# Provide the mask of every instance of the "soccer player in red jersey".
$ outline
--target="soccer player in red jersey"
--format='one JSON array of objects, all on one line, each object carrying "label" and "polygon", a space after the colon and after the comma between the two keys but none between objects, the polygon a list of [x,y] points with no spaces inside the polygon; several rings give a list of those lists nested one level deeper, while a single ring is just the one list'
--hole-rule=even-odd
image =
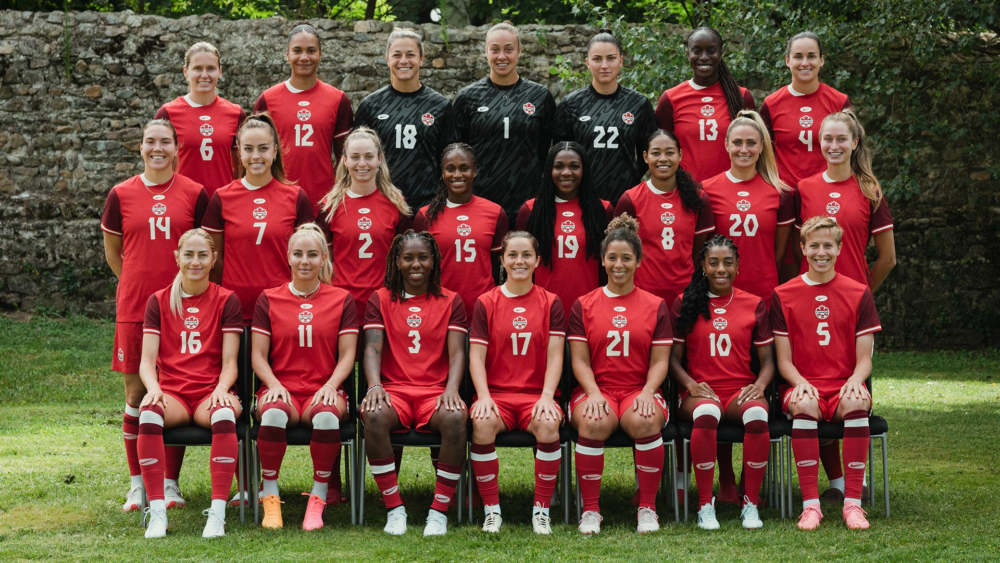
[{"label": "soccer player in red jersey", "polygon": [[564,311],[559,297],[533,284],[532,275],[538,262],[538,241],[527,232],[513,230],[503,240],[502,261],[506,274],[506,283],[479,297],[473,312],[469,354],[470,372],[477,394],[469,415],[473,424],[471,460],[485,507],[484,532],[498,533],[502,523],[499,501],[499,464],[495,447],[496,435],[516,429],[535,435],[537,443],[535,458],[535,491],[532,524],[535,534],[551,535],[549,504],[554,491],[561,461],[559,430],[564,415],[556,400],[563,363],[565,332]]},{"label": "soccer player in red jersey", "polygon": [[700,251],[709,234],[716,230],[710,202],[700,185],[681,167],[682,153],[675,133],[657,129],[648,138],[647,147],[643,154],[650,173],[650,179],[628,190],[619,201],[615,211],[616,215],[629,214],[639,221],[639,235],[645,249],[643,267],[636,272],[635,285],[671,303],[682,294],[694,271],[695,251]]},{"label": "soccer player in red jersey", "polygon": [[600,264],[600,243],[612,214],[611,203],[599,198],[592,176],[592,167],[584,146],[572,141],[563,141],[555,144],[546,157],[545,174],[537,197],[527,201],[520,209],[517,219],[517,229],[529,232],[539,241],[539,261],[534,280],[537,285],[559,296],[563,304],[573,304],[580,297],[601,285],[604,272]]},{"label": "soccer player in red jersey", "polygon": [[467,408],[458,394],[466,363],[466,336],[468,332],[464,305],[457,294],[441,287],[441,253],[432,235],[409,230],[394,238],[386,263],[385,286],[372,294],[366,309],[364,370],[369,390],[360,406],[367,455],[372,472],[388,511],[385,533],[402,536],[406,531],[406,512],[399,490],[389,433],[410,430],[440,433],[442,444],[436,470],[436,488],[424,532],[424,536],[443,535],[447,532],[447,511],[461,475],[466,442]]},{"label": "soccer player in red jersey", "polygon": [[238,443],[235,424],[243,409],[233,390],[237,377],[237,359],[242,326],[239,300],[234,293],[209,281],[209,273],[216,263],[217,254],[211,235],[202,229],[192,229],[180,236],[174,256],[179,270],[172,283],[149,297],[145,309],[140,374],[147,393],[140,403],[137,447],[143,482],[149,501],[150,518],[145,534],[146,538],[164,537],[168,528],[164,495],[164,429],[194,424],[212,431],[210,462],[212,498],[203,538],[223,537],[226,501],[237,467]]},{"label": "soccer player in red jersey", "polygon": [[687,39],[685,52],[693,71],[693,78],[666,91],[661,96],[655,111],[657,127],[675,133],[687,155],[686,168],[695,180],[703,182],[725,171],[730,166],[722,136],[743,109],[756,109],[756,104],[748,89],[738,86],[723,58],[723,39],[717,30],[706,27],[700,27],[692,31]]},{"label": "soccer player in red jersey", "polygon": [[154,117],[169,120],[175,128],[179,137],[178,164],[176,171],[204,185],[210,198],[217,189],[234,181],[234,164],[239,159],[236,144],[237,132],[247,116],[241,107],[218,96],[217,85],[222,73],[219,52],[211,43],[199,42],[187,49],[183,70],[189,89],[187,94],[161,106]]},{"label": "soccer player in red jersey", "polygon": [[[143,127],[140,149],[144,167],[143,172],[114,187],[108,194],[101,221],[107,263],[119,279],[116,294],[116,318],[112,370],[122,373],[125,385],[126,402],[123,423],[123,435],[131,482],[123,511],[139,510],[143,489],[136,443],[138,432],[139,404],[146,392],[139,374],[142,345],[142,322],[145,304],[151,294],[170,283],[175,271],[167,257],[175,249],[175,241],[186,231],[199,226],[208,203],[208,196],[201,185],[173,171],[178,148],[176,133],[169,121],[153,120]],[[168,507],[183,506],[185,502],[180,493],[177,479],[184,448],[170,448],[165,489]]]},{"label": "soccer player in red jersey", "polygon": [[[325,238],[317,224],[308,223],[298,227],[288,243],[288,260],[292,275],[291,282],[265,291],[258,297],[253,326],[252,366],[264,385],[257,393],[256,417],[260,425],[257,443],[263,476],[261,493],[264,509],[263,528],[279,528],[283,526],[277,481],[287,445],[286,427],[300,425],[313,427],[310,445],[314,482],[308,500],[303,526],[304,531],[323,528],[323,512],[327,503],[329,483],[341,451],[340,422],[348,413],[344,383],[353,370],[358,336],[358,324],[352,296],[345,290],[331,286],[332,268]],[[333,490],[333,503],[340,500],[341,490]]]},{"label": "soccer player in red jersey", "polygon": [[816,425],[820,419],[844,423],[843,456],[845,491],[843,518],[849,530],[869,528],[861,502],[863,480],[870,440],[868,416],[872,403],[865,382],[871,374],[874,332],[882,330],[869,286],[834,271],[841,248],[842,228],[830,217],[813,217],[804,223],[801,230],[801,244],[809,269],[806,273],[776,288],[773,293],[770,313],[776,348],[778,369],[788,384],[783,390],[782,408],[793,418],[791,441],[803,499],[803,510],[798,526],[804,530],[816,530],[822,518],[817,487],[819,448]]},{"label": "soccer player in red jersey", "polygon": [[480,296],[495,287],[492,270],[493,259],[500,251],[501,242],[508,231],[507,217],[500,206],[490,201],[473,195],[473,185],[477,170],[475,155],[472,147],[463,143],[455,143],[447,146],[441,156],[441,186],[430,204],[420,209],[414,218],[413,227],[416,232],[426,231],[434,236],[442,252],[442,285],[460,295],[464,303],[471,308]]},{"label": "soccer player in red jersey", "polygon": [[351,104],[344,92],[318,79],[317,73],[322,53],[318,33],[312,25],[303,22],[295,25],[289,33],[286,53],[292,74],[289,79],[266,90],[259,97],[255,105],[255,112],[268,112],[274,120],[281,139],[288,178],[302,187],[306,192],[317,215],[320,201],[334,183],[334,162],[342,152],[343,140],[351,130],[353,119]]},{"label": "soccer player in red jersey", "polygon": [[608,284],[583,296],[573,305],[568,332],[573,370],[579,385],[572,393],[569,422],[580,432],[575,454],[583,511],[579,529],[582,534],[599,534],[602,519],[599,508],[601,481],[604,469],[604,441],[620,428],[635,441],[634,456],[640,496],[637,531],[643,533],[659,530],[655,501],[664,459],[661,430],[668,420],[668,407],[659,390],[667,375],[672,340],[669,312],[663,300],[635,286],[633,278],[643,256],[637,221],[628,215],[621,215],[611,221],[601,247],[602,262],[608,275]]},{"label": "soccer player in red jersey", "polygon": [[[730,239],[717,235],[702,247],[699,265],[684,293],[672,306],[674,344],[671,351],[671,374],[681,391],[682,400],[678,414],[693,423],[690,447],[699,496],[698,527],[710,530],[718,529],[712,487],[717,449],[716,435],[720,420],[742,424],[745,430],[743,464],[746,494],[743,499],[741,516],[743,528],[754,529],[764,526],[758,514],[759,496],[768,460],[769,442],[768,407],[764,392],[774,376],[773,342],[766,304],[757,296],[733,287],[739,266],[739,251]],[[752,348],[756,351],[761,366],[758,374],[752,373],[750,365]]]}]

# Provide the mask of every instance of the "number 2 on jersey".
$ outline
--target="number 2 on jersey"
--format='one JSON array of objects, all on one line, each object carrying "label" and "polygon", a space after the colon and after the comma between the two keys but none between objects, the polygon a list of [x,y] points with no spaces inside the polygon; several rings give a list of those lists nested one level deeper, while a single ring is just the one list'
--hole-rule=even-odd
[{"label": "number 2 on jersey", "polygon": [[295,131],[296,135],[295,142],[295,146],[314,146],[313,142],[309,140],[313,133],[313,128],[311,124],[295,124]]},{"label": "number 2 on jersey", "polygon": [[[606,128],[599,125],[594,127],[594,131],[597,135],[594,141],[594,148],[601,148],[616,149],[620,147],[616,141],[619,134],[617,127],[610,126]],[[607,134],[607,140],[603,139]]]},{"label": "number 2 on jersey", "polygon": [[730,215],[730,220],[733,221],[729,233],[730,237],[743,236],[755,236],[759,225],[755,214],[751,213],[743,217],[735,213]]},{"label": "number 2 on jersey", "polygon": [[372,238],[370,233],[361,233],[359,236],[359,241],[363,241],[364,243],[359,249],[359,258],[364,259],[373,257],[373,253],[367,251],[368,247],[372,244]]},{"label": "number 2 on jersey", "polygon": [[[606,348],[606,354],[608,357],[629,356],[629,331],[617,331],[611,330],[607,332],[607,337],[612,339]],[[617,349],[620,342],[622,345],[622,350]]]}]

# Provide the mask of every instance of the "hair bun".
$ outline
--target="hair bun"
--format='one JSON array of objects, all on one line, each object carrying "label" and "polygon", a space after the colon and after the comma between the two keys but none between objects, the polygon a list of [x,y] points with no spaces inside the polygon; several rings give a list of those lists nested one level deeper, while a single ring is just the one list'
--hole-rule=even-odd
[{"label": "hair bun", "polygon": [[639,229],[639,224],[637,219],[626,213],[616,217],[610,221],[605,231],[607,235],[619,229],[623,229],[637,234]]},{"label": "hair bun", "polygon": [[602,28],[597,32],[600,34],[606,34],[613,35],[613,33],[611,29],[606,28]]}]

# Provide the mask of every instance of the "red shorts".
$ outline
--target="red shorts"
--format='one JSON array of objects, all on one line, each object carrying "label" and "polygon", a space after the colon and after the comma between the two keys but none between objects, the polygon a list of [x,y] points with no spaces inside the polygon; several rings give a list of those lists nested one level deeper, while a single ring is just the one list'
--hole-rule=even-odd
[{"label": "red shorts", "polygon": [[[211,397],[211,392],[195,400],[195,398],[164,391],[164,395],[168,396],[170,400],[175,401],[184,407],[193,421],[195,409],[205,401]],[[242,406],[242,404],[235,392],[231,389],[228,393]]]},{"label": "red shorts", "polygon": [[403,428],[398,432],[406,432],[413,428],[419,432],[433,432],[428,428],[430,420],[436,411],[436,401],[444,391],[443,387],[386,386],[384,388],[390,398],[390,406],[395,410]]},{"label": "red shorts", "polygon": [[143,334],[142,322],[116,322],[115,327],[112,370],[122,373],[138,374],[140,366]]},{"label": "red shorts", "polygon": [[[532,419],[531,417],[532,411],[540,396],[526,393],[491,393],[491,397],[494,402],[502,420],[509,431],[526,431]],[[555,405],[559,413],[560,425],[564,418],[562,410],[556,401]],[[478,399],[474,398],[473,408]]]},{"label": "red shorts", "polygon": [[[309,406],[316,392],[309,394],[296,394],[289,392],[288,394],[290,404],[300,416]],[[262,386],[256,394],[256,404],[259,404],[262,398],[268,391],[267,386]],[[342,386],[337,390],[337,394],[347,402],[347,396]]]},{"label": "red shorts", "polygon": [[[743,387],[734,390],[731,388],[719,388],[721,389],[712,388],[712,390],[720,398],[722,407],[723,414],[727,411],[732,402],[738,398]],[[678,408],[681,403],[689,394],[685,389],[678,394]]]},{"label": "red shorts", "polygon": [[[817,388],[819,395],[819,407],[824,420],[830,422],[836,413],[840,403],[840,388],[833,390],[825,390]],[[782,400],[782,409],[788,416],[788,418],[792,418],[788,406],[791,394],[795,387],[786,387],[783,393]],[[871,408],[870,404],[869,413]]]},{"label": "red shorts", "polygon": [[[609,406],[616,416],[620,419],[627,409],[632,408],[632,404],[636,397],[642,392],[642,387],[637,388],[605,388],[599,389],[601,393],[607,401]],[[585,400],[587,396],[581,387],[579,386],[572,391],[572,399],[570,403],[570,417],[577,406]],[[669,420],[669,413],[667,404],[661,393],[658,390],[654,395],[655,403],[660,407],[664,417],[664,427]]]}]

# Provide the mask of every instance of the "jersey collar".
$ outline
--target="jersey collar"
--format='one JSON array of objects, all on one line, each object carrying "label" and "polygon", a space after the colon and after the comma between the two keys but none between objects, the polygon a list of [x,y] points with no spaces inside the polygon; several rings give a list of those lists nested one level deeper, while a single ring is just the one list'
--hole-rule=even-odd
[{"label": "jersey collar", "polygon": [[727,170],[725,173],[728,179],[733,183],[740,183],[744,181],[744,180],[739,179],[732,175],[730,170]]},{"label": "jersey collar", "polygon": [[566,203],[572,200],[569,200],[563,199],[557,196],[554,197],[555,203]]},{"label": "jersey collar", "polygon": [[204,107],[206,105],[200,104],[195,103],[191,98],[189,94],[184,94],[183,98],[187,104],[194,108]]},{"label": "jersey collar", "polygon": [[446,207],[449,208],[456,208],[461,207],[467,205],[473,201],[471,199],[469,202],[463,203],[456,203],[449,201],[451,200],[446,200]]},{"label": "jersey collar", "polygon": [[[284,84],[289,91],[294,94],[305,92],[307,90],[301,90],[296,88],[291,85],[290,80],[285,80]],[[318,85],[318,80],[317,83]]]},{"label": "jersey collar", "polygon": [[688,83],[689,83],[690,87],[696,90],[703,90],[708,88],[711,86],[702,86],[697,84],[692,80],[694,79],[689,79]]},{"label": "jersey collar", "polygon": [[249,183],[245,178],[241,178],[241,182],[244,187],[249,190],[254,191],[263,187],[265,186],[255,186]]},{"label": "jersey collar", "polygon": [[666,191],[660,190],[654,187],[651,180],[647,180],[646,185],[649,190],[656,195],[672,194],[676,193],[676,188],[670,191]]},{"label": "jersey collar", "polygon": [[610,291],[606,285],[602,287],[602,289],[605,295],[610,298],[620,298],[625,297],[629,295],[635,291],[635,287],[629,294],[621,295],[616,294]]},{"label": "jersey collar", "polygon": [[787,87],[787,91],[792,95],[797,97],[801,97],[807,95],[799,92],[794,89],[790,83]]},{"label": "jersey collar", "polygon": [[800,277],[805,284],[811,286],[815,286],[824,285],[829,283],[833,281],[836,277],[836,276],[830,280],[830,282],[816,282],[808,278],[807,274],[802,274]]}]

